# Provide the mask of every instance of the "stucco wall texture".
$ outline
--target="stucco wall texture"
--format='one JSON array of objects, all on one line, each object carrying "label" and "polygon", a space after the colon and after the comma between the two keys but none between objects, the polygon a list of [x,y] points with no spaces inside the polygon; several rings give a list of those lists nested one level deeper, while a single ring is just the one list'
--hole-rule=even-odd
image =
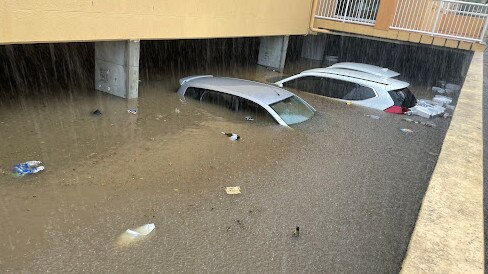
[{"label": "stucco wall texture", "polygon": [[312,0],[188,0],[181,1],[175,0],[6,0],[0,0],[0,44],[51,42],[119,40],[132,39],[168,39],[238,37],[307,34],[309,25]]}]

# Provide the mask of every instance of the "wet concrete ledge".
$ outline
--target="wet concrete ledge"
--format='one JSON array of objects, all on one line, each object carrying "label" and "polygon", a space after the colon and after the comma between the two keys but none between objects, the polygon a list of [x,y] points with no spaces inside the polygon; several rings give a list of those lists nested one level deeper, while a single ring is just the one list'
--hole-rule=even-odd
[{"label": "wet concrete ledge", "polygon": [[423,201],[402,268],[402,273],[483,273],[484,268],[483,215],[483,183],[482,154],[483,150],[482,127],[483,57],[483,52],[478,52],[474,55],[449,128],[444,141],[439,158]]}]

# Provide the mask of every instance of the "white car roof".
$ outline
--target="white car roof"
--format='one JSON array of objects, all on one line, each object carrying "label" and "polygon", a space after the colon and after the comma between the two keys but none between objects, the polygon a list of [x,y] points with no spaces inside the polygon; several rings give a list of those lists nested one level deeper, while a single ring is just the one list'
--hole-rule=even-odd
[{"label": "white car roof", "polygon": [[182,78],[183,85],[190,87],[194,87],[207,89],[221,92],[245,98],[251,98],[255,101],[259,101],[267,105],[269,105],[285,99],[294,95],[294,94],[284,89],[274,86],[248,80],[223,77],[214,77],[210,75],[204,76],[197,76]]},{"label": "white car roof", "polygon": [[[382,77],[372,74],[353,70],[338,68],[329,67],[327,68],[322,68],[307,70],[300,73],[300,75],[312,75],[317,76],[337,78],[332,76],[347,77],[353,82],[355,82],[354,79],[375,83],[383,85],[385,89],[390,90],[394,90],[404,88],[409,86],[409,84],[405,82],[395,79],[387,77]],[[286,82],[287,80],[291,80],[291,77],[278,82]]]},{"label": "white car roof", "polygon": [[400,75],[400,73],[390,70],[387,68],[385,68],[373,65],[360,63],[344,62],[340,63],[336,63],[328,68],[339,68],[352,70],[357,71],[364,72],[382,77],[385,77],[392,78]]}]

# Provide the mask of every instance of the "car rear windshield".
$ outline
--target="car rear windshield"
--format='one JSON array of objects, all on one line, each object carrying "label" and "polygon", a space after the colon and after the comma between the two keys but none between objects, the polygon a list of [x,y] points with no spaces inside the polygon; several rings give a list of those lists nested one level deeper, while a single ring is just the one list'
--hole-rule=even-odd
[{"label": "car rear windshield", "polygon": [[291,96],[281,101],[271,104],[270,107],[282,118],[285,123],[289,125],[303,122],[311,118],[315,113],[299,98],[295,96]]},{"label": "car rear windshield", "polygon": [[399,106],[403,107],[408,108],[415,106],[417,102],[417,100],[413,93],[407,88],[403,88],[403,89],[388,91],[388,92],[393,100],[395,106]]}]

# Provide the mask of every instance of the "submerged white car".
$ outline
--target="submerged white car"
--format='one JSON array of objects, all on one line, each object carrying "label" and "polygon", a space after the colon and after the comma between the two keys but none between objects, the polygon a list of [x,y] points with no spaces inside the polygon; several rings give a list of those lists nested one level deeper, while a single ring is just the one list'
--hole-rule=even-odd
[{"label": "submerged white car", "polygon": [[180,86],[178,94],[187,98],[191,98],[203,102],[209,102],[215,104],[222,105],[236,112],[243,109],[259,111],[267,113],[280,125],[286,126],[303,122],[309,119],[314,115],[315,109],[304,100],[290,92],[281,88],[274,86],[247,80],[222,77],[215,77],[211,75],[201,75],[199,76],[191,76],[180,79]]},{"label": "submerged white car", "polygon": [[394,113],[404,113],[411,107],[415,106],[417,101],[412,92],[407,88],[410,84],[393,78],[400,74],[388,69],[372,65],[357,63],[338,63],[326,68],[319,68],[307,70],[274,83],[279,87],[287,87],[324,96],[348,102],[358,105]]}]

